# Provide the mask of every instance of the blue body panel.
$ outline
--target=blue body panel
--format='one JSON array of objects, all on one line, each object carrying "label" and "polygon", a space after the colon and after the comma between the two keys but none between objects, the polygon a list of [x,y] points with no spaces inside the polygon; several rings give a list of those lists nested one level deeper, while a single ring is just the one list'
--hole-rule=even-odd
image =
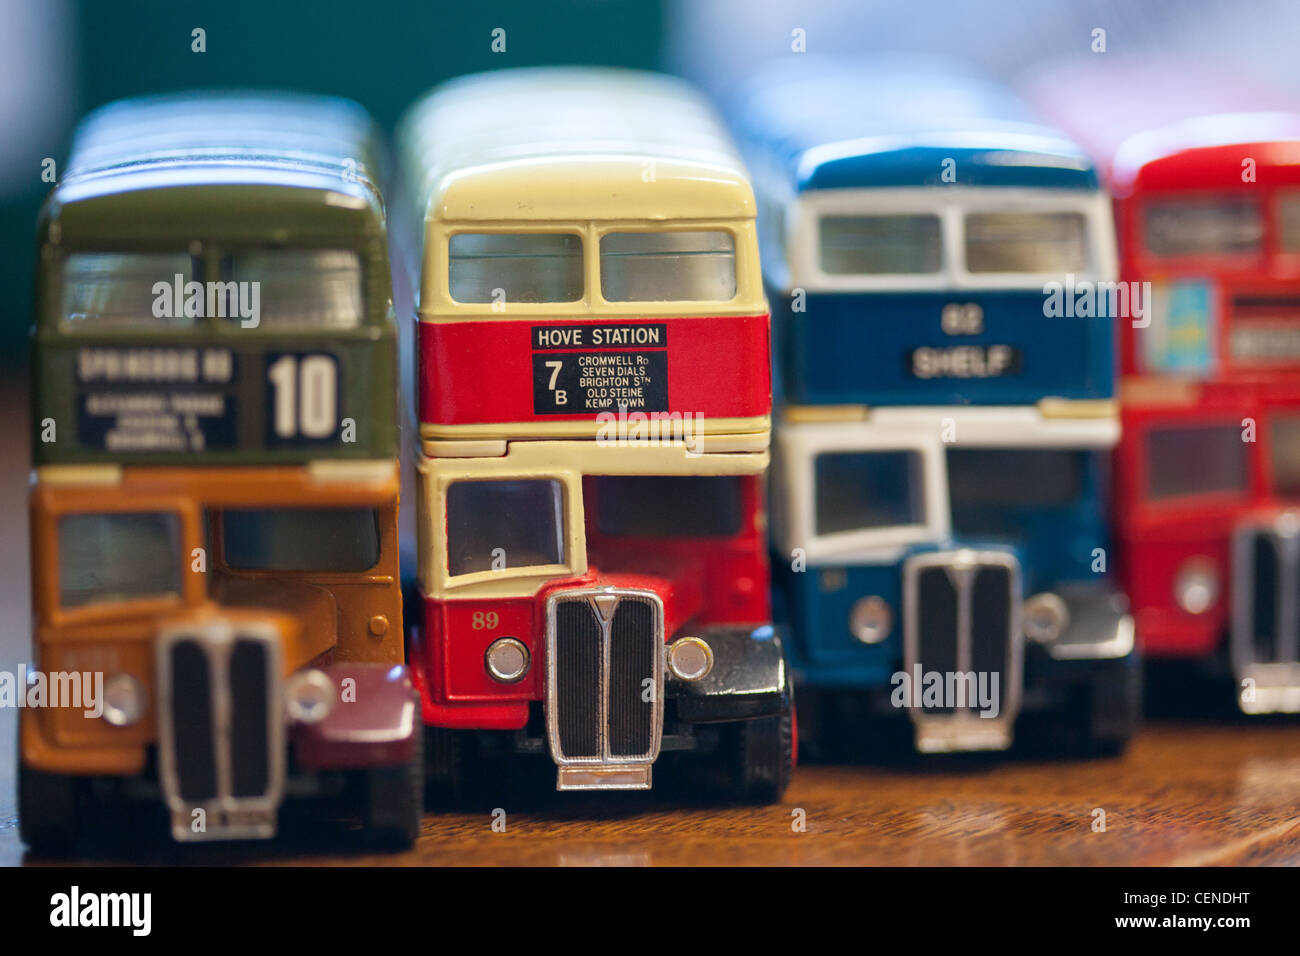
[{"label": "blue body panel", "polygon": [[[1099,315],[1048,317],[1042,287],[906,289],[907,276],[897,276],[900,291],[803,291],[800,313],[793,313],[792,286],[779,213],[785,203],[802,193],[920,186],[940,192],[955,186],[1100,192],[1097,173],[1080,148],[1060,132],[1040,122],[1020,100],[1002,88],[940,62],[914,58],[863,62],[799,57],[764,72],[736,99],[731,117],[758,185],[764,275],[773,311],[778,403],[901,405],[967,404],[1028,405],[1045,398],[1102,399],[1113,398],[1115,382],[1114,330],[1105,295],[1087,298]],[[942,309],[947,305],[980,305],[984,329],[976,335],[949,335],[940,328]],[[946,160],[955,162],[955,179],[947,183],[943,177]],[[912,374],[917,348],[925,362],[922,375]]]},{"label": "blue body panel", "polygon": [[[1014,502],[976,516],[979,527],[965,531],[954,516],[954,536],[948,541],[919,544],[907,549],[897,560],[882,564],[828,563],[794,572],[789,555],[773,554],[774,612],[790,636],[786,643],[790,662],[802,682],[812,686],[868,689],[887,685],[892,675],[901,668],[903,655],[902,568],[907,558],[917,553],[962,547],[1009,552],[1019,561],[1023,598],[1070,583],[1104,583],[1108,576],[1094,570],[1094,548],[1110,549],[1105,511],[1107,460],[1104,451],[1078,452],[1083,458],[1079,495],[1069,503],[1050,508],[1017,506]],[[849,634],[848,623],[851,607],[860,598],[873,595],[883,598],[894,611],[894,625],[889,636],[878,645],[865,645]]]},{"label": "blue body panel", "polygon": [[[789,296],[771,295],[781,397],[793,404],[863,403],[871,405],[1032,404],[1046,396],[1070,399],[1105,399],[1114,394],[1115,360],[1110,316],[1044,317],[1040,291],[957,290],[937,292],[807,293],[803,313],[792,313]],[[951,303],[979,305],[984,315],[983,332],[952,337],[941,329],[941,310]],[[955,358],[963,361],[940,367],[933,359],[950,362]],[[920,358],[931,358],[930,364],[916,368]]]},{"label": "blue body panel", "polygon": [[[1096,260],[1105,243],[1094,238],[1085,276],[1050,276],[1065,285],[1066,317],[1048,317],[1048,291],[1027,274],[1011,275],[997,287],[948,260],[960,238],[943,228],[944,286],[922,273],[834,274],[841,292],[809,287],[822,277],[791,276],[790,236],[808,242],[815,220],[794,202],[815,193],[817,215],[841,214],[835,191],[859,193],[842,207],[845,215],[871,215],[873,189],[932,189],[935,209],[960,204],[941,190],[959,188],[1070,191],[1080,198],[1060,205],[1083,211],[1101,191],[1098,174],[1081,149],[1004,89],[944,64],[922,59],[830,60],[799,56],[765,71],[733,100],[729,115],[757,185],[764,277],[772,305],[775,406],[857,404],[872,406],[1033,405],[1045,398],[1103,400],[1115,394],[1114,322],[1104,294],[1075,298],[1069,283],[1104,278],[1112,263]],[[877,562],[832,560],[795,572],[789,555],[773,553],[774,617],[788,631],[787,654],[800,683],[814,688],[851,690],[876,698],[903,664],[903,566],[916,553],[959,548],[1002,551],[1017,558],[1022,599],[1063,589],[1107,601],[1111,593],[1104,563],[1097,567],[1097,548],[1108,552],[1108,451],[1077,449],[1078,473],[1052,462],[1043,473],[968,459],[960,463],[961,482],[949,482],[952,537],[911,546]],[[1025,695],[1066,700],[1065,685],[1113,662],[1053,657],[1031,641],[1025,645]],[[863,644],[849,632],[853,604],[874,594],[892,608],[892,629],[880,644]],[[883,215],[924,213],[930,193],[879,203]],[[980,314],[980,322],[943,329],[943,311],[949,305]],[[998,200],[985,193],[970,208],[997,212]],[[1035,205],[1008,198],[1008,211]],[[1075,315],[1076,302],[1099,314]]]}]

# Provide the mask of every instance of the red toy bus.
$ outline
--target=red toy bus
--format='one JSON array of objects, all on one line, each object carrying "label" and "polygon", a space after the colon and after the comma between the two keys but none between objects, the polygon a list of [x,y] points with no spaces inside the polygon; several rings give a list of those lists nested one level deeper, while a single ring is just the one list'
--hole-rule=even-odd
[{"label": "red toy bus", "polygon": [[466,758],[550,753],[559,789],[647,789],[661,752],[676,751],[729,771],[735,793],[754,800],[779,798],[789,776],[794,746],[791,695],[780,642],[770,623],[764,482],[768,459],[771,399],[768,316],[759,267],[753,189],[721,125],[696,94],[677,80],[618,70],[548,69],[508,71],[451,82],[415,106],[399,134],[420,228],[420,297],[419,620],[408,649],[432,749],[427,762],[437,790],[456,790]]},{"label": "red toy bus", "polygon": [[1247,713],[1300,712],[1300,113],[1275,92],[1245,89],[1240,82],[1181,65],[1093,62],[1088,69],[1061,69],[1035,79],[1033,93],[1100,160],[1114,198],[1122,279],[1130,308],[1119,320],[1122,438],[1117,450],[1116,537],[1124,582],[1133,604],[1138,634],[1150,658],[1195,658],[1234,675],[1240,708]]}]

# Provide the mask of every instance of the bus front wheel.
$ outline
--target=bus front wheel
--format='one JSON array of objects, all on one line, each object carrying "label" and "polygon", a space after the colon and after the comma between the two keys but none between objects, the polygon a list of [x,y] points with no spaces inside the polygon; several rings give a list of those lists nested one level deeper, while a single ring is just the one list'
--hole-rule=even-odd
[{"label": "bus front wheel", "polygon": [[734,728],[733,745],[733,790],[736,797],[747,802],[760,803],[774,803],[780,800],[790,780],[794,762],[794,718],[792,707],[778,715],[739,722]]},{"label": "bus front wheel", "polygon": [[417,744],[413,756],[404,764],[394,767],[372,768],[364,772],[363,826],[367,843],[386,849],[408,849],[418,840],[422,822],[425,782],[423,748]]},{"label": "bus front wheel", "polygon": [[76,848],[80,834],[80,781],[78,777],[47,773],[30,768],[20,761],[18,771],[18,805],[20,837],[36,855],[66,855]]}]

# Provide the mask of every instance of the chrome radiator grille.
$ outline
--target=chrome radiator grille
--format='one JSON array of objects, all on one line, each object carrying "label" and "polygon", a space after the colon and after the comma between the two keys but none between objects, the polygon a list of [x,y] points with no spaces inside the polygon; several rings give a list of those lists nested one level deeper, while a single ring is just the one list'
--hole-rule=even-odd
[{"label": "chrome radiator grille", "polygon": [[[915,555],[904,563],[904,667],[913,685],[927,674],[939,673],[944,687],[962,691],[965,699],[947,694],[938,702],[924,700],[918,687],[912,687],[915,700],[909,712],[916,727],[917,747],[924,751],[1004,749],[1010,745],[1012,728],[1019,708],[1023,669],[1023,635],[1020,623],[1020,568],[1015,558],[1006,552],[961,550]],[[982,677],[990,690],[993,675],[997,674],[997,716],[981,717],[978,697],[970,692]]]},{"label": "chrome radiator grille", "polygon": [[1233,670],[1240,684],[1239,702],[1247,713],[1300,712],[1300,516],[1288,512],[1269,522],[1239,526],[1234,535],[1233,558],[1232,617],[1230,647]]},{"label": "chrome radiator grille", "polygon": [[172,836],[181,841],[212,839],[271,837],[275,831],[275,816],[282,796],[286,746],[281,708],[279,643],[274,631],[217,623],[198,628],[176,627],[160,636],[157,662],[160,783],[172,814]]},{"label": "chrome radiator grille", "polygon": [[650,786],[650,767],[658,755],[663,721],[663,664],[664,642],[661,602],[653,593],[640,591],[603,589],[563,592],[548,601],[547,632],[547,725],[552,756],[559,767],[559,789],[642,789]]}]

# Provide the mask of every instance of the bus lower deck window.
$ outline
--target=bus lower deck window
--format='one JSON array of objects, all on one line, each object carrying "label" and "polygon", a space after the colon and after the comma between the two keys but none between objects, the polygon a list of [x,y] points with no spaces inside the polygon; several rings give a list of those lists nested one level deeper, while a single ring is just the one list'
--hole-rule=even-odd
[{"label": "bus lower deck window", "polygon": [[1152,500],[1192,495],[1218,493],[1243,493],[1248,490],[1247,444],[1242,441],[1240,426],[1234,423],[1225,425],[1193,426],[1169,426],[1153,428],[1146,435],[1148,478],[1148,495]]},{"label": "bus lower deck window", "polygon": [[660,537],[732,537],[740,532],[743,518],[740,480],[733,476],[602,476],[594,480],[597,525],[601,534],[607,536]]},{"label": "bus lower deck window", "polygon": [[369,570],[378,563],[380,556],[379,523],[377,513],[370,509],[324,509],[228,510],[220,514],[224,562],[232,568],[244,570],[319,572],[356,572]]},{"label": "bus lower deck window", "polygon": [[58,530],[60,604],[66,608],[181,593],[180,525],[176,515],[163,512],[99,513],[65,515],[59,519]]},{"label": "bus lower deck window", "polygon": [[446,500],[446,529],[448,573],[453,576],[488,570],[562,564],[565,560],[564,535],[563,490],[560,482],[552,479],[459,480],[448,488]]},{"label": "bus lower deck window", "polygon": [[817,455],[814,466],[815,503],[815,534],[822,535],[876,528],[925,523],[921,453],[904,450],[865,451],[825,452]]},{"label": "bus lower deck window", "polygon": [[1273,490],[1276,494],[1292,497],[1300,495],[1300,418],[1294,415],[1274,416],[1269,429],[1270,461]]}]

